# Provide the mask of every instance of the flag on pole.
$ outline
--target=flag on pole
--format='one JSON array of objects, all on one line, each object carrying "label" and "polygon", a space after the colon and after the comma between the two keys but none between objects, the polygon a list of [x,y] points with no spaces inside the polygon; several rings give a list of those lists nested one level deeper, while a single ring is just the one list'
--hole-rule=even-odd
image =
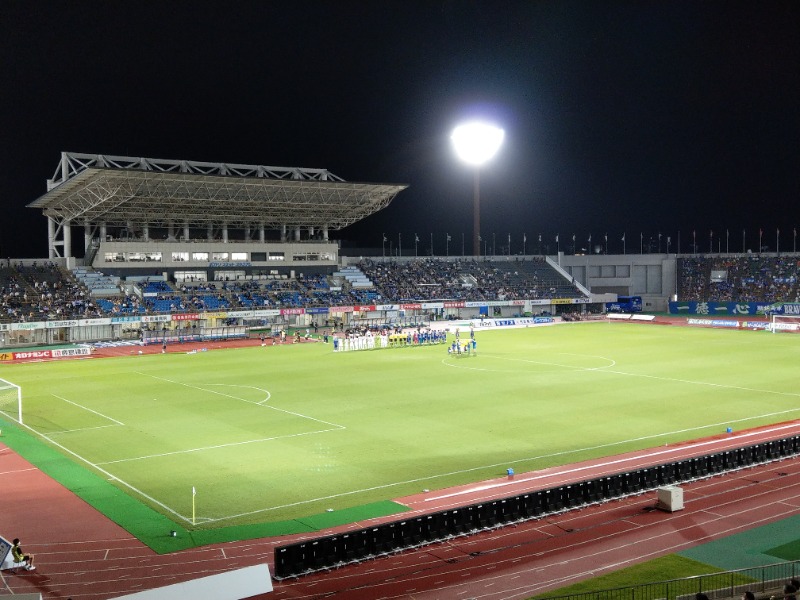
[{"label": "flag on pole", "polygon": [[419,242],[420,241],[418,236],[415,232],[415,242]]},{"label": "flag on pole", "polygon": [[447,240],[448,242],[451,241],[451,237],[450,234],[447,234]]},{"label": "flag on pole", "polygon": [[558,244],[559,240],[559,234],[556,234],[555,239],[555,240]]},{"label": "flag on pole", "polygon": [[623,233],[621,240],[622,241],[624,242],[625,240],[625,233]]},{"label": "flag on pole", "polygon": [[576,240],[576,236],[574,233],[572,236],[572,241],[575,242]]},{"label": "flag on pole", "polygon": [[525,243],[527,240],[526,234],[523,234],[523,242]]},{"label": "flag on pole", "polygon": [[542,234],[539,234],[538,239],[538,240],[541,244],[542,240]]},{"label": "flag on pole", "polygon": [[592,236],[593,235],[589,234],[588,241],[588,243],[591,243],[592,241]]},{"label": "flag on pole", "polygon": [[383,237],[383,242],[386,243],[384,242],[388,241],[386,236],[384,232]]}]

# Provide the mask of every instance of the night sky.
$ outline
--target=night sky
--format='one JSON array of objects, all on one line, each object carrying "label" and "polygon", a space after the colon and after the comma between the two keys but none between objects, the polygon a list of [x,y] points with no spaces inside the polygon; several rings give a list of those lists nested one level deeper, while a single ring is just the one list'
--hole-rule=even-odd
[{"label": "night sky", "polygon": [[800,1],[479,1],[475,0],[276,2],[64,2],[5,0],[0,3],[0,116],[2,120],[0,187],[0,255],[43,258],[47,251],[45,217],[25,206],[45,192],[63,151],[328,169],[346,180],[409,184],[388,209],[331,236],[361,246],[380,247],[384,232],[395,246],[400,233],[407,252],[418,233],[420,255],[428,252],[432,232],[437,255],[445,253],[445,235],[451,234],[450,254],[460,254],[463,232],[469,255],[472,223],[472,172],[457,160],[448,141],[451,130],[462,119],[478,116],[492,119],[507,132],[503,148],[481,172],[482,235],[501,252],[511,234],[513,254],[521,252],[525,233],[528,253],[537,251],[539,233],[552,253],[558,233],[562,250],[571,250],[573,233],[579,248],[608,234],[610,252],[621,252],[624,232],[628,252],[639,252],[641,238],[671,237],[674,252],[679,231],[683,250],[688,252],[694,230],[700,250],[707,251],[714,230],[714,249],[741,251],[743,229],[750,248],[756,248],[759,228],[764,229],[763,244],[774,250],[779,227],[781,250],[792,249],[793,229],[800,226]]}]

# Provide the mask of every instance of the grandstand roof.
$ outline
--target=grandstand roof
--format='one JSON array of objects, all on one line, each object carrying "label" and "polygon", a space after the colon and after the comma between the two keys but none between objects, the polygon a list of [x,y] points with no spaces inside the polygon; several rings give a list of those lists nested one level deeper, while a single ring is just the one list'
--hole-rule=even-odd
[{"label": "grandstand roof", "polygon": [[45,215],[60,223],[69,221],[74,224],[102,222],[110,226],[144,225],[161,226],[187,224],[191,226],[226,223],[229,227],[254,227],[278,228],[284,225],[334,229],[341,229],[386,207],[407,185],[355,183],[348,182],[324,169],[277,167],[70,153],[64,152],[53,179],[48,180],[48,192],[27,206],[42,209]]}]

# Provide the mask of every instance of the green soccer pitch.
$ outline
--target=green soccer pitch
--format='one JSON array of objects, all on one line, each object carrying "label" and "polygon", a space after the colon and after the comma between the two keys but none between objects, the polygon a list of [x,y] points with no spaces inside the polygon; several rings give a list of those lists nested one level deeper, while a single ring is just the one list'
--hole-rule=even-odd
[{"label": "green soccer pitch", "polygon": [[5,442],[143,539],[151,516],[160,534],[172,527],[191,535],[189,545],[236,538],[315,530],[333,524],[403,511],[392,498],[505,475],[507,467],[521,472],[721,433],[800,417],[800,390],[796,371],[800,360],[800,337],[794,335],[600,322],[502,331],[478,331],[478,356],[449,356],[444,345],[333,354],[330,344],[308,344],[39,363],[0,366],[0,377],[22,386],[24,428],[0,413]]}]

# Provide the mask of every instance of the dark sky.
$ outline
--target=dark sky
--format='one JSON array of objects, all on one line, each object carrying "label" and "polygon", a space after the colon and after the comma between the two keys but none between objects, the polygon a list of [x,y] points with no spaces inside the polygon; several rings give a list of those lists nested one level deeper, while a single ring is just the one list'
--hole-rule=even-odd
[{"label": "dark sky", "polygon": [[540,232],[553,251],[557,232],[566,250],[574,233],[583,245],[608,233],[610,250],[620,252],[625,231],[628,251],[639,251],[639,234],[672,236],[673,250],[680,230],[685,251],[695,229],[701,250],[730,231],[730,250],[741,250],[743,228],[752,248],[762,227],[764,244],[774,248],[779,227],[782,250],[792,249],[792,229],[800,225],[800,1],[480,1],[476,0],[275,2],[65,2],[6,0],[0,3],[0,160],[0,253],[14,257],[46,255],[46,221],[39,211],[24,207],[45,192],[45,180],[53,176],[61,151],[257,164],[326,168],[347,180],[409,184],[388,209],[335,235],[379,247],[383,233],[409,247],[416,232],[426,250],[433,232],[437,253],[443,253],[446,232],[453,236],[450,253],[460,253],[462,231],[469,243],[472,221],[472,174],[452,153],[448,136],[458,120],[477,115],[489,116],[506,130],[505,144],[481,175],[483,239],[495,233],[498,254],[511,233],[513,253],[520,252],[524,232],[531,252]]}]

